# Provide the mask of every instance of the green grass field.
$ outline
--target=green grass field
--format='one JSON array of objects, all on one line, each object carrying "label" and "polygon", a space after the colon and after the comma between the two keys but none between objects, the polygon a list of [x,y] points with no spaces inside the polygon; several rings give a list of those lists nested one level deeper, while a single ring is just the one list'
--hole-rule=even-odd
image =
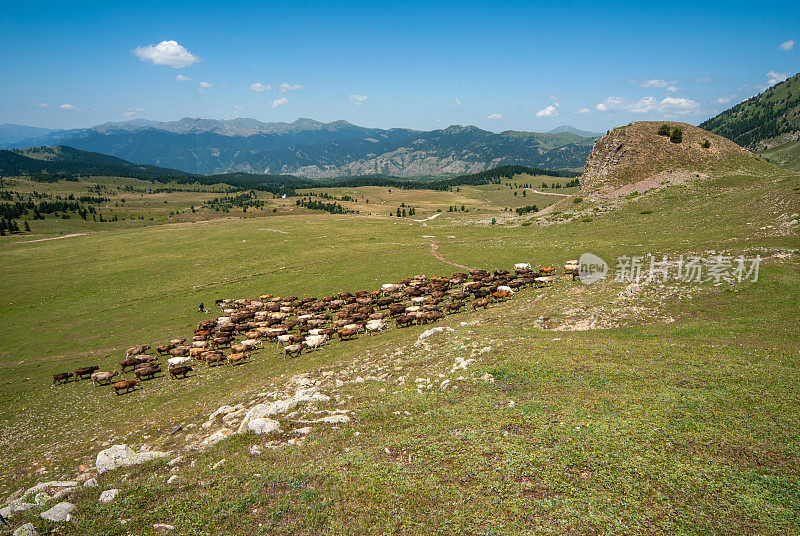
[{"label": "green grass field", "polygon": [[[797,228],[789,223],[800,209],[800,178],[787,172],[773,175],[731,175],[641,195],[608,212],[558,225],[520,225],[527,217],[486,225],[475,218],[528,204],[553,203],[556,212],[592,211],[593,205],[529,192],[523,199],[501,185],[462,188],[460,192],[389,191],[370,187],[328,194],[370,198],[360,215],[332,215],[295,208],[293,199],[264,199],[273,211],[183,212],[218,194],[207,191],[141,195],[136,207],[130,193],[117,192],[131,214],[147,218],[105,223],[47,218],[33,236],[16,235],[0,238],[4,332],[0,349],[0,421],[6,457],[0,491],[6,494],[43,480],[70,478],[106,444],[123,442],[179,449],[187,433],[167,434],[178,424],[200,424],[217,406],[247,401],[286,382],[294,374],[332,372],[351,382],[356,375],[391,373],[384,382],[347,383],[336,392],[355,420],[339,430],[316,428],[304,443],[250,456],[249,447],[264,440],[252,434],[235,436],[204,452],[184,453],[177,486],[164,483],[172,470],[161,461],[100,476],[101,488],[119,487],[122,497],[110,505],[97,504],[98,489],[73,493],[78,505],[73,522],[57,528],[60,534],[151,534],[153,523],[172,523],[181,534],[798,534],[800,501],[798,420],[800,347],[796,321],[800,275]],[[460,271],[431,254],[432,240],[445,259],[472,267],[509,269],[516,262],[558,266],[588,250],[610,261],[621,255],[727,252],[765,257],[758,283],[655,287],[629,302],[619,299],[622,283],[585,286],[562,277],[554,287],[524,290],[512,300],[485,311],[449,316],[443,323],[456,331],[432,339],[429,347],[414,345],[424,326],[338,343],[288,362],[269,345],[244,366],[205,370],[185,381],[154,380],[123,398],[87,381],[50,388],[51,373],[95,363],[114,368],[129,346],[189,335],[198,319],[197,302],[263,295],[322,296],[342,290],[372,289],[420,273],[436,275]],[[418,390],[397,385],[397,376],[440,378],[459,356],[478,359],[455,390]],[[398,202],[421,207],[414,219],[444,211],[426,222],[367,215],[377,205],[396,208]],[[605,315],[608,329],[553,331],[589,315]],[[40,508],[24,514],[46,533],[55,526],[35,517]],[[85,235],[39,242],[22,242],[66,232]],[[67,192],[81,185],[60,183],[46,187]],[[471,212],[447,213],[448,205],[467,205]],[[33,187],[20,181],[11,190]],[[494,383],[478,379],[488,372]]]}]

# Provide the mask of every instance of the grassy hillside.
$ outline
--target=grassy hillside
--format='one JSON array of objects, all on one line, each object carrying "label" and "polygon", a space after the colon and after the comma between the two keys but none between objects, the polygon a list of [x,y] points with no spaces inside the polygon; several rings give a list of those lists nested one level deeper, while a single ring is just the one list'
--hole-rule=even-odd
[{"label": "grassy hillside", "polygon": [[[631,198],[612,211],[558,225],[521,225],[526,219],[509,218],[491,226],[486,215],[499,213],[520,189],[498,185],[463,187],[460,192],[435,192],[421,212],[440,216],[427,220],[289,211],[230,212],[233,217],[134,227],[49,241],[23,242],[17,236],[0,238],[4,337],[0,353],[0,423],[4,428],[2,490],[8,493],[39,481],[74,477],[104,445],[122,442],[175,450],[185,458],[175,469],[161,462],[101,475],[99,489],[120,488],[120,498],[108,505],[96,503],[99,490],[81,489],[67,498],[79,504],[72,521],[57,528],[60,534],[151,534],[153,523],[171,523],[180,534],[408,534],[643,533],[792,534],[800,524],[800,448],[798,426],[800,345],[794,320],[800,281],[797,260],[797,214],[800,210],[800,177],[757,166],[747,175],[721,174]],[[92,363],[114,368],[127,346],[186,336],[201,317],[196,303],[224,297],[254,297],[266,292],[318,297],[342,290],[368,289],[417,274],[446,274],[458,270],[433,255],[433,243],[446,260],[473,267],[509,268],[519,261],[558,266],[588,250],[613,263],[618,255],[761,254],[765,259],[758,283],[645,285],[632,293],[614,281],[588,287],[561,277],[554,287],[527,290],[487,311],[455,315],[442,323],[456,331],[431,337],[428,346],[414,344],[424,325],[339,344],[287,361],[269,344],[247,365],[205,369],[186,381],[154,380],[123,398],[85,382],[50,388],[50,374]],[[352,422],[336,427],[316,425],[306,440],[287,446],[285,437],[236,436],[202,452],[184,452],[182,447],[212,431],[199,427],[218,406],[263,400],[259,393],[289,390],[295,374],[305,374],[339,402],[321,408],[351,411]],[[363,190],[318,190],[335,195],[355,195],[361,207],[396,205],[399,192],[369,186]],[[13,520],[31,519],[43,534],[56,527],[38,518],[39,506]],[[472,199],[469,212],[434,212],[459,199]],[[467,370],[449,373],[456,357],[477,359]],[[436,387],[417,390],[415,378],[430,379]],[[261,445],[264,454],[249,454],[253,444]],[[592,211],[570,198],[560,202]],[[284,430],[302,426],[282,419]],[[76,184],[60,182],[50,188],[72,188]],[[458,389],[438,387],[445,378]],[[221,195],[200,191],[180,196]],[[156,210],[153,202],[137,210]]]},{"label": "grassy hillside", "polygon": [[699,127],[730,139],[742,146],[757,149],[784,144],[787,140],[781,140],[781,135],[800,133],[800,73],[735,106],[700,124]]},{"label": "grassy hillside", "polygon": [[800,171],[800,141],[793,141],[768,149],[758,151],[759,156],[769,162],[784,168],[796,171]]}]

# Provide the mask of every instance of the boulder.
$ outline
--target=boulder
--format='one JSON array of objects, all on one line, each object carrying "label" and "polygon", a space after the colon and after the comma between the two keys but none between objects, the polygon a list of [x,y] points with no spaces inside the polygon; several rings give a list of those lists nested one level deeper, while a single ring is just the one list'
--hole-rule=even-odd
[{"label": "boulder", "polygon": [[134,465],[162,457],[167,456],[166,453],[156,451],[142,452],[137,453],[127,445],[124,444],[120,445],[115,445],[98,453],[96,461],[96,466],[98,473],[102,473],[124,466]]},{"label": "boulder", "polygon": [[90,479],[85,482],[84,482],[83,486],[86,488],[95,488],[99,487],[99,485],[96,479],[97,478],[90,478]]},{"label": "boulder", "polygon": [[115,500],[119,493],[119,489],[110,489],[102,492],[98,500],[101,503],[109,503]]},{"label": "boulder", "polygon": [[46,520],[54,522],[64,522],[70,520],[70,514],[74,509],[76,505],[65,501],[57,504],[48,510],[41,513],[40,517]]},{"label": "boulder", "polygon": [[33,523],[28,523],[19,527],[13,532],[13,536],[38,536],[38,534],[34,527]]}]

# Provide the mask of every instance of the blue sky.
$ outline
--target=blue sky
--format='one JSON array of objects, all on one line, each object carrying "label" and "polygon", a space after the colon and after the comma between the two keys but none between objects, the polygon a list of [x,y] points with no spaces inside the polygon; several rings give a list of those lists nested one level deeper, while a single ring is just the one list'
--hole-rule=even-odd
[{"label": "blue sky", "polygon": [[285,3],[159,2],[142,1],[132,4],[105,2],[14,2],[0,12],[0,121],[64,129],[138,118],[172,120],[187,116],[214,118],[252,117],[264,121],[290,121],[303,116],[325,121],[344,119],[363,126],[432,129],[454,124],[473,124],[496,132],[509,129],[544,131],[565,123],[597,132],[638,119],[674,119],[696,124],[800,70],[800,6],[795,2],[670,2],[648,3],[563,2],[343,2]]}]

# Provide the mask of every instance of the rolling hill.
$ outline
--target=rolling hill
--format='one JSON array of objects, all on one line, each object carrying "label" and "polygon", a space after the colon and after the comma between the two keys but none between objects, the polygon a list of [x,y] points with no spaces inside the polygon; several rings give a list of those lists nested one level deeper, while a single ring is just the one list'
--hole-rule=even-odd
[{"label": "rolling hill", "polygon": [[[686,123],[671,122],[642,121],[615,128],[597,141],[587,161],[584,173],[581,179],[581,189],[588,191],[618,188],[627,184],[647,179],[664,172],[703,173],[742,169],[751,169],[769,165],[761,161],[749,151],[723,137]],[[682,132],[681,142],[672,141],[669,135],[658,135],[663,124],[671,131],[679,128]]]},{"label": "rolling hill", "polygon": [[554,169],[578,169],[583,166],[594,140],[573,132],[541,133],[510,131],[497,134],[471,126],[454,125],[441,130],[381,129],[362,127],[343,121],[324,123],[308,119],[299,119],[291,123],[264,123],[251,119],[215,120],[195,118],[185,118],[178,121],[160,123],[140,120],[122,123],[110,123],[86,129],[58,131],[4,145],[7,149],[55,145],[67,145],[81,150],[108,154],[130,161],[182,170],[189,173],[208,174],[235,172],[302,175],[311,178],[322,178],[379,174],[405,177],[472,173],[486,170],[501,164],[516,164]]},{"label": "rolling hill", "polygon": [[[701,128],[728,138],[742,146],[758,152],[781,166],[800,169],[800,157],[795,150],[782,151],[781,148],[800,139],[800,74],[788,79],[700,124]],[[774,155],[775,150],[780,154]]]}]

